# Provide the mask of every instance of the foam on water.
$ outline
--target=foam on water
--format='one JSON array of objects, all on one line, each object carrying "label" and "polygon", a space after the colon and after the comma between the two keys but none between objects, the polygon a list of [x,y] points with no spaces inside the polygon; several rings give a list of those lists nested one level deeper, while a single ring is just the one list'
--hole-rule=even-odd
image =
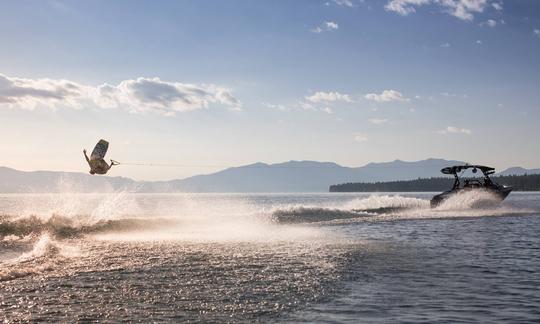
[{"label": "foam on water", "polygon": [[170,207],[158,206],[158,213],[166,216],[168,220],[173,222],[154,231],[141,230],[120,235],[117,233],[97,234],[93,236],[99,239],[128,241],[137,240],[170,240],[192,242],[264,242],[312,240],[316,239],[321,240],[326,236],[325,230],[304,226],[282,226],[274,222],[270,214],[263,208],[243,199],[230,199],[214,203],[205,200],[201,201],[193,199],[191,195],[182,195],[176,203]]},{"label": "foam on water", "polygon": [[374,210],[384,208],[396,208],[419,209],[424,209],[429,207],[429,202],[428,200],[410,197],[405,197],[397,195],[372,195],[366,198],[357,198],[350,201],[341,206],[341,209],[350,210]]},{"label": "foam on water", "polygon": [[[324,226],[368,222],[493,216],[530,213],[534,211],[494,203],[494,198],[485,192],[469,192],[453,196],[435,209],[430,208],[429,200],[397,195],[372,195],[360,198],[355,198],[341,202],[301,204],[297,203],[273,203],[261,204],[242,197],[221,197],[188,194],[167,196],[157,202],[154,196],[139,196],[124,192],[102,195],[61,195],[39,196],[39,203],[23,204],[18,214],[0,216],[0,241],[5,246],[25,246],[33,242],[31,250],[20,250],[20,258],[39,255],[40,251],[48,251],[49,257],[54,257],[59,253],[53,253],[58,245],[50,241],[85,237],[102,240],[135,241],[222,242],[276,242],[289,241],[336,242],[340,239],[335,232]],[[37,212],[29,214],[29,209]]]},{"label": "foam on water", "polygon": [[50,235],[46,233],[38,237],[32,245],[30,250],[23,252],[19,255],[11,258],[6,258],[0,262],[0,281],[12,280],[30,275],[46,272],[55,269],[60,261],[80,256],[80,250],[75,246],[63,243],[53,239]]},{"label": "foam on water", "polygon": [[379,195],[375,194],[364,198],[356,198],[340,205],[334,205],[329,207],[309,206],[302,206],[284,207],[274,210],[272,214],[277,221],[283,223],[317,223],[321,225],[328,224],[349,224],[359,222],[369,222],[426,219],[437,219],[492,216],[530,214],[535,212],[534,210],[514,207],[507,204],[500,204],[500,200],[496,196],[484,191],[469,191],[451,197],[436,208],[431,208],[429,200],[395,195]]},{"label": "foam on water", "polygon": [[[226,199],[216,202],[214,198],[204,199],[195,199],[190,195],[175,195],[156,202],[153,195],[141,196],[120,192],[115,194],[99,195],[46,195],[34,197],[34,201],[20,206],[21,213],[13,210],[11,215],[0,215],[0,241],[9,243],[15,247],[18,237],[20,246],[27,245],[28,240],[35,243],[31,251],[20,251],[21,257],[35,255],[45,243],[51,240],[79,239],[77,238],[120,241],[156,241],[201,242],[268,242],[316,240],[325,241],[329,236],[324,229],[305,226],[287,226],[274,222],[271,216],[265,209],[245,199]],[[55,245],[52,243],[46,246],[53,250]],[[48,257],[55,258],[55,253],[49,253]]]},{"label": "foam on water", "polygon": [[9,215],[0,216],[0,237],[23,237],[48,233],[57,238],[75,237],[89,234],[102,239],[129,240],[172,240],[204,242],[219,241],[258,241],[320,239],[329,234],[324,229],[308,225],[314,223],[401,220],[427,218],[475,217],[494,215],[527,213],[532,211],[495,204],[495,198],[486,192],[468,192],[453,196],[435,209],[430,208],[429,200],[397,195],[373,195],[361,198],[355,198],[342,202],[302,204],[292,203],[259,204],[246,198],[236,197],[224,199],[186,194],[169,196],[156,203],[152,196],[138,196],[123,192],[104,195],[60,195],[40,196],[38,202],[22,205],[19,212]]}]

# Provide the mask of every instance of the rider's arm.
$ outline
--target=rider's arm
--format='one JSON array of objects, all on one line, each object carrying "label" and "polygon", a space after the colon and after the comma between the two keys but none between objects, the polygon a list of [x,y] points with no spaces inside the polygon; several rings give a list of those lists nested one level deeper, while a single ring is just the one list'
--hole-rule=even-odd
[{"label": "rider's arm", "polygon": [[85,150],[84,148],[83,153],[87,162],[89,163],[90,162],[88,157],[86,153],[86,148]]}]

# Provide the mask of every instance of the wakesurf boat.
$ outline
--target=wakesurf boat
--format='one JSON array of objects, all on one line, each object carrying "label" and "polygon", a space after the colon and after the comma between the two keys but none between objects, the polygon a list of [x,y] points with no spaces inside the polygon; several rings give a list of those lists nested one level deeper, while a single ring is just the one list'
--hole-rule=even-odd
[{"label": "wakesurf boat", "polygon": [[[464,192],[475,190],[481,190],[490,193],[496,199],[500,201],[504,200],[512,190],[512,187],[501,185],[494,182],[490,179],[490,175],[495,174],[495,169],[491,167],[479,165],[471,165],[468,164],[462,165],[448,167],[441,169],[441,173],[449,175],[453,175],[455,179],[452,189],[444,192],[433,197],[430,202],[432,208],[439,206],[444,201],[454,195]],[[483,179],[477,177],[461,181],[460,177],[467,169],[472,169],[472,171],[475,175],[479,169],[483,174]]]}]

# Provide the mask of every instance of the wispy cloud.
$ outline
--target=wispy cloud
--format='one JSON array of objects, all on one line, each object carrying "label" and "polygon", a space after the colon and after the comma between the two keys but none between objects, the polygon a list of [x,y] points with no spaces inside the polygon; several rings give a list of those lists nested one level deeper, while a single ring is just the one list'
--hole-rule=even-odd
[{"label": "wispy cloud", "polygon": [[448,13],[453,16],[463,20],[474,20],[474,14],[483,12],[489,3],[496,9],[502,10],[502,7],[499,2],[495,2],[490,0],[389,0],[385,6],[385,10],[392,11],[404,16],[416,12],[416,8],[425,5],[436,5],[442,8],[443,11]]},{"label": "wispy cloud", "polygon": [[287,106],[280,104],[275,104],[264,102],[263,101],[262,105],[268,108],[275,109],[281,111],[286,111],[288,110]]},{"label": "wispy cloud", "polygon": [[385,10],[392,11],[404,16],[416,11],[415,6],[419,6],[429,4],[432,0],[390,0],[385,6]]},{"label": "wispy cloud", "polygon": [[334,113],[332,109],[333,108],[327,107],[323,107],[325,108],[321,109],[321,111],[326,113],[328,114],[332,114]]},{"label": "wispy cloud", "polygon": [[410,99],[403,96],[403,94],[398,91],[390,89],[391,90],[384,90],[381,94],[377,94],[373,93],[367,94],[365,96],[366,99],[378,102],[390,102],[394,101],[401,102],[409,101]]},{"label": "wispy cloud", "polygon": [[465,99],[469,97],[467,94],[459,94],[453,93],[443,92],[442,91],[441,96],[451,98],[461,98]]},{"label": "wispy cloud", "polygon": [[443,43],[439,46],[442,48],[447,48],[451,47],[451,44],[447,42],[448,43]]},{"label": "wispy cloud", "polygon": [[366,142],[368,141],[368,137],[364,134],[360,133],[354,133],[353,135],[354,141],[362,143],[362,142]]},{"label": "wispy cloud", "polygon": [[333,0],[334,3],[339,6],[346,7],[353,7],[354,5],[352,1],[350,0]]},{"label": "wispy cloud", "polygon": [[43,106],[55,109],[62,107],[66,107],[79,109],[91,103],[100,108],[122,108],[132,112],[154,112],[166,115],[173,115],[178,112],[183,112],[207,108],[212,104],[220,104],[235,110],[241,110],[242,103],[226,89],[220,86],[209,84],[201,85],[163,81],[158,78],[141,78],[125,80],[116,85],[103,84],[98,86],[90,86],[67,80],[43,79],[28,79],[4,76],[0,74],[0,105],[12,108],[33,109],[39,106]]},{"label": "wispy cloud", "polygon": [[306,96],[305,99],[313,103],[330,102],[335,102],[339,101],[344,102],[353,102],[348,94],[342,94],[338,92],[317,92],[310,96]]},{"label": "wispy cloud", "polygon": [[461,134],[468,135],[472,134],[472,131],[470,129],[454,127],[455,126],[449,126],[445,129],[441,130],[438,131],[438,133],[443,135],[452,134]]},{"label": "wispy cloud", "polygon": [[324,22],[318,26],[310,30],[313,32],[316,33],[320,33],[339,29],[339,25],[335,22],[331,21],[326,21]]},{"label": "wispy cloud", "polygon": [[312,104],[301,100],[297,102],[297,105],[300,109],[308,111],[315,111],[318,109]]},{"label": "wispy cloud", "polygon": [[41,79],[32,79],[16,78],[10,77],[0,74],[0,104],[12,108],[19,108],[32,110],[39,105],[55,108],[59,105],[67,106],[73,108],[80,108],[82,107],[78,99],[91,96],[92,88],[67,80]]},{"label": "wispy cloud", "polygon": [[497,21],[496,21],[492,19],[488,19],[487,21],[481,23],[480,25],[485,26],[487,26],[493,28],[497,26]]},{"label": "wispy cloud", "polygon": [[535,36],[540,37],[540,29],[534,29],[533,32]]},{"label": "wispy cloud", "polygon": [[376,118],[372,118],[367,120],[372,124],[379,125],[384,124],[388,122],[388,119]]}]

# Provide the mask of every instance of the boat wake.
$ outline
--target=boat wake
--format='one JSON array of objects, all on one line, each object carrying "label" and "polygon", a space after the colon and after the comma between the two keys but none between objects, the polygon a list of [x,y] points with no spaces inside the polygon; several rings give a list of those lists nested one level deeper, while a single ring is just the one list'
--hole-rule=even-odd
[{"label": "boat wake", "polygon": [[457,194],[447,200],[436,208],[431,208],[429,200],[395,195],[374,195],[364,198],[357,198],[340,206],[322,207],[309,207],[305,206],[284,208],[275,210],[272,214],[276,222],[287,224],[317,223],[322,225],[347,224],[363,222],[392,221],[426,219],[444,219],[512,215],[523,215],[535,213],[535,210],[515,207],[507,203],[500,204],[500,199],[485,191],[471,191]]},{"label": "boat wake", "polygon": [[[160,205],[143,208],[125,208],[126,204],[120,198],[125,197],[124,193],[106,198],[92,210],[79,210],[71,208],[69,213],[61,214],[55,211],[51,214],[0,215],[0,242],[4,242],[38,237],[46,233],[56,239],[67,239],[85,236],[101,236],[112,233],[119,237],[124,233],[131,235],[136,232],[167,233],[167,239],[197,239],[197,233],[200,240],[249,240],[255,237],[269,239],[287,239],[286,235],[281,235],[277,232],[285,233],[291,228],[285,225],[311,225],[321,223],[344,223],[374,221],[443,218],[454,218],[526,214],[535,211],[514,207],[508,203],[499,204],[497,199],[485,191],[460,193],[448,199],[436,208],[430,208],[429,200],[425,199],[395,195],[374,195],[353,199],[339,203],[325,203],[318,202],[314,204],[278,203],[262,206],[244,199],[223,200],[213,204],[184,196],[177,198],[167,209]],[[119,213],[117,209],[136,211],[136,213]],[[290,239],[297,239],[299,235],[293,235]],[[158,239],[163,236],[153,235]]]},{"label": "boat wake", "polygon": [[366,198],[357,198],[345,203],[326,207],[316,206],[293,206],[278,208],[272,212],[272,217],[275,222],[283,224],[295,224],[325,222],[329,221],[346,220],[363,219],[382,214],[386,214],[422,208],[426,208],[430,205],[428,201],[421,199],[398,196],[380,195],[373,195]]},{"label": "boat wake", "polygon": [[50,217],[43,217],[32,215],[25,217],[19,217],[6,215],[0,216],[0,238],[12,240],[16,237],[36,236],[45,233],[59,239],[68,238],[74,238],[88,234],[114,232],[126,232],[144,229],[149,230],[162,228],[176,223],[175,219],[157,218],[139,218],[103,219],[97,220],[92,223],[88,221],[90,218],[80,215],[76,217],[70,216],[63,216],[54,214]]},{"label": "boat wake", "polygon": [[0,215],[0,280],[9,280],[36,273],[46,272],[84,253],[87,241],[164,241],[185,242],[190,244],[213,243],[313,244],[334,244],[351,239],[340,237],[339,231],[334,231],[334,227],[371,222],[441,219],[531,214],[537,211],[514,207],[510,203],[494,204],[486,192],[468,192],[452,197],[436,208],[430,208],[429,200],[397,195],[374,195],[339,201],[333,200],[295,200],[279,199],[259,200],[255,197],[226,197],[178,195],[160,197],[157,203],[155,198],[143,196],[135,198],[124,193],[106,196],[91,204],[79,204],[72,197],[64,200],[69,203],[69,208],[55,201],[54,208],[41,208],[46,211],[38,214],[39,204],[28,203],[32,208],[25,207],[23,212],[17,213],[15,208],[11,214]]}]

